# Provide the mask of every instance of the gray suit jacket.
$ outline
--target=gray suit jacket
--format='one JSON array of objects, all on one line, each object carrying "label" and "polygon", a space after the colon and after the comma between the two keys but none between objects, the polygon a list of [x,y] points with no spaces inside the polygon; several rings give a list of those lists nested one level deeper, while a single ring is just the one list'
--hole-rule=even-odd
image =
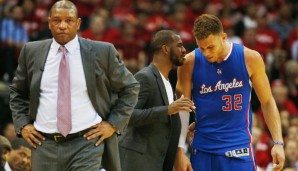
[{"label": "gray suit jacket", "polygon": [[[97,42],[81,38],[79,38],[82,60],[86,81],[89,98],[98,114],[105,120],[112,124],[121,132],[128,123],[130,117],[137,100],[139,89],[139,85],[131,73],[127,69],[119,58],[116,50],[113,45],[109,43]],[[10,97],[10,107],[12,111],[13,120],[15,125],[16,131],[19,132],[24,125],[31,123],[33,123],[36,117],[38,105],[39,105],[39,96],[41,79],[46,60],[52,40],[53,39],[39,41],[26,43],[20,54],[18,67],[10,89],[11,92]],[[103,157],[103,166],[109,171],[116,171],[120,170],[120,166],[118,144],[117,136],[114,135],[105,140],[105,151]]]},{"label": "gray suit jacket", "polygon": [[151,63],[149,67],[145,67],[135,75],[140,84],[140,90],[138,102],[130,119],[129,125],[120,139],[119,146],[120,144],[120,152],[121,166],[123,171],[172,171],[178,144],[181,127],[180,118],[178,114],[169,116],[167,113],[167,109],[169,104],[165,87],[158,69]]}]

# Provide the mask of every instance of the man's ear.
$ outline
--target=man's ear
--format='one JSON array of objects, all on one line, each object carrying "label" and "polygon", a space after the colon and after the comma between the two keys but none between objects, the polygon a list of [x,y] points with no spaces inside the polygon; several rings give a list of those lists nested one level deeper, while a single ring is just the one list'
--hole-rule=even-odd
[{"label": "man's ear", "polygon": [[10,149],[4,148],[2,152],[2,157],[6,162],[8,157],[8,156],[11,151]]},{"label": "man's ear", "polygon": [[226,33],[222,33],[221,36],[223,40],[226,40],[227,38],[227,34]]},{"label": "man's ear", "polygon": [[169,46],[165,45],[162,45],[162,49],[163,53],[168,54],[169,52]]}]

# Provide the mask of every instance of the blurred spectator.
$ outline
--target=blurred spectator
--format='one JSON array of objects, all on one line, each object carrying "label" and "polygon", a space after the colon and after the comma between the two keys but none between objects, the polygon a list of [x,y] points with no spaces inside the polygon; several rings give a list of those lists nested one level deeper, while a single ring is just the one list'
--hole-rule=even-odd
[{"label": "blurred spectator", "polygon": [[295,40],[291,46],[291,58],[295,60],[296,61],[298,61],[298,39],[296,40]]},{"label": "blurred spectator", "polygon": [[298,61],[298,25],[296,25],[296,27],[292,29],[289,33],[289,35],[287,39],[287,45],[286,50],[288,50],[291,54],[291,59],[293,59],[297,61]]},{"label": "blurred spectator", "polygon": [[298,111],[297,108],[291,99],[288,98],[288,89],[287,87],[282,80],[274,80],[271,85],[272,91],[273,96],[276,102],[277,106],[280,112],[281,111],[286,111],[291,115],[298,115]]},{"label": "blurred spectator", "polygon": [[283,169],[283,171],[298,171],[294,168],[285,167],[287,168]]},{"label": "blurred spectator", "polygon": [[286,48],[286,42],[290,31],[294,28],[295,28],[295,22],[293,21],[291,12],[292,12],[290,4],[284,3],[279,7],[279,14],[278,19],[270,23],[270,27],[276,31],[276,33],[277,31],[282,42],[282,47],[285,48]]},{"label": "blurred spectator", "polygon": [[176,30],[181,37],[182,40],[184,44],[184,47],[190,51],[196,47],[195,41],[193,37],[192,29],[192,25],[188,24],[187,23],[187,18],[186,13],[187,7],[182,3],[178,3],[173,6],[174,10],[172,14],[170,19],[171,21],[171,27]]},{"label": "blurred spectator", "polygon": [[[93,15],[97,15],[101,16],[105,21],[107,29],[108,28],[110,27],[119,29],[120,21],[121,20],[116,20],[118,19],[113,16],[112,17],[111,11],[107,10],[109,9],[103,8],[98,8],[94,13],[94,14],[90,16],[89,15],[89,20],[91,19]],[[128,16],[127,18],[129,18]]]},{"label": "blurred spectator", "polygon": [[291,98],[297,107],[298,105],[298,65],[297,61],[293,60],[288,60],[285,64],[285,77],[287,85],[289,89],[289,94],[290,100]]},{"label": "blurred spectator", "polygon": [[187,15],[186,19],[187,21],[186,20],[187,25],[191,25],[192,27],[193,23],[197,17],[203,13],[205,4],[209,1],[207,0],[192,0],[188,3],[186,3],[186,5],[189,9],[186,12],[186,17]]},{"label": "blurred spectator", "polygon": [[152,32],[151,32],[145,28],[148,18],[148,14],[144,12],[137,12],[135,22],[135,28],[137,32],[136,33],[136,37],[140,38],[141,41],[143,41],[144,49],[145,54],[146,52],[147,60],[147,64],[148,64],[152,61],[150,57],[151,55],[150,43],[152,35]]},{"label": "blurred spectator", "polygon": [[[297,108],[294,104],[288,97],[288,92],[287,88],[284,83],[280,80],[276,80],[271,83],[272,94],[275,100],[281,116],[281,120],[283,132],[285,134],[290,124],[285,120],[283,119],[288,119],[289,114],[290,115],[295,115],[296,117],[297,113],[298,115]],[[264,168],[268,165],[271,160],[270,153],[270,149],[272,144],[272,140],[269,138],[268,133],[268,129],[265,123],[265,121],[261,109],[259,109],[258,112],[258,118],[260,122],[261,122],[263,126],[265,131],[263,132],[262,143],[257,145],[256,148],[257,163],[260,167]]]},{"label": "blurred spectator", "polygon": [[242,41],[243,39],[243,45],[247,47],[258,51],[259,50],[257,46],[255,36],[256,38],[256,28],[246,28],[243,34]]},{"label": "blurred spectator", "polygon": [[114,44],[118,51],[120,55],[120,56],[129,70],[134,74],[135,73],[145,66],[146,62],[146,58],[143,50],[144,46],[143,42],[135,35],[137,31],[134,24],[130,22],[124,22],[121,27],[120,32],[121,30],[121,35]]},{"label": "blurred spectator", "polygon": [[39,28],[37,32],[37,36],[36,36],[35,40],[43,40],[48,38],[52,38],[51,32],[50,31],[48,27],[48,13],[50,9],[50,8],[54,2],[54,0],[36,0],[35,14],[38,19],[40,22]]},{"label": "blurred spectator", "polygon": [[5,158],[8,164],[12,171],[19,171],[17,170],[26,171],[30,171],[31,167],[30,158],[31,158],[31,154],[30,150],[26,147],[23,147],[23,146],[18,149],[14,149],[10,151],[10,152],[5,155]]},{"label": "blurred spectator", "polygon": [[37,40],[38,32],[39,28],[40,30],[42,26],[41,27],[42,21],[40,17],[36,15],[36,10],[35,12],[36,7],[36,3],[35,0],[22,0],[22,2],[21,4],[24,12],[24,16],[22,20],[22,24],[26,31],[27,31],[30,40]]},{"label": "blurred spectator", "polygon": [[4,137],[2,136],[0,136],[0,151],[2,151],[2,158],[5,160],[1,160],[5,162],[4,167],[5,171],[11,171],[9,170],[16,171],[30,171],[31,169],[30,156],[31,158],[31,151],[27,147],[21,146],[17,147],[13,149],[10,142]]},{"label": "blurred spectator", "polygon": [[293,125],[288,127],[286,141],[290,140],[297,141],[298,143],[298,126],[295,126]]},{"label": "blurred spectator", "polygon": [[6,160],[6,157],[5,157],[12,149],[10,142],[5,137],[0,135],[0,171],[5,171],[7,167],[9,167]]},{"label": "blurred spectator", "polygon": [[208,2],[205,7],[204,9],[204,13],[210,14],[212,15],[219,16],[220,14],[220,10],[219,6],[213,3],[209,2]]},{"label": "blurred spectator", "polygon": [[107,20],[98,14],[96,14],[92,16],[91,15],[90,20],[89,27],[83,31],[82,30],[81,36],[85,38],[88,38],[92,40],[102,41],[107,42],[114,43],[119,39],[120,33],[117,29],[111,28],[109,28],[107,24]]},{"label": "blurred spectator", "polygon": [[270,22],[277,20],[279,11],[278,11],[282,3],[284,3],[284,1],[282,0],[265,0],[261,1],[263,3],[260,3],[260,4],[264,15],[265,13],[268,19],[268,23],[272,23]]},{"label": "blurred spectator", "polygon": [[296,168],[297,171],[298,169],[298,142],[294,140],[287,140],[285,143],[285,154],[286,158],[284,168],[288,168],[286,167],[292,168]]},{"label": "blurred spectator", "polygon": [[291,116],[289,117],[290,121],[289,121],[291,126],[298,126],[298,116],[296,115]]},{"label": "blurred spectator", "polygon": [[0,0],[0,19],[2,20],[5,16],[5,10],[7,7],[7,5],[6,0]]},{"label": "blurred spectator", "polygon": [[287,53],[285,50],[277,48],[273,49],[275,50],[272,50],[266,54],[266,71],[270,81],[276,80],[278,79],[285,80],[285,66],[287,59]]},{"label": "blurred spectator", "polygon": [[256,46],[259,47],[258,50],[258,52],[262,55],[265,62],[266,62],[266,57],[268,53],[270,53],[274,50],[281,47],[281,43],[278,35],[276,31],[270,28],[268,24],[268,20],[266,15],[261,15],[263,16],[258,16],[256,20],[257,21],[256,34]]},{"label": "blurred spectator", "polygon": [[110,10],[111,15],[110,20],[112,19],[114,20],[112,24],[114,24],[111,26],[117,26],[119,27],[122,22],[134,20],[135,16],[135,12],[133,7],[133,3],[129,2],[131,3],[127,2],[132,0],[124,0],[120,1],[110,0],[106,0],[105,3],[104,8]]},{"label": "blurred spectator", "polygon": [[81,24],[80,28],[81,30],[85,30],[88,26],[89,21],[89,17],[93,14],[94,11],[102,5],[101,3],[104,2],[101,0],[78,0],[74,1],[74,3],[76,5],[78,12],[78,14],[81,19]]},{"label": "blurred spectator", "polygon": [[42,22],[48,21],[47,20],[48,15],[47,15],[50,8],[54,2],[54,0],[34,0],[36,1],[35,14]]},{"label": "blurred spectator", "polygon": [[150,33],[155,32],[161,29],[163,29],[170,28],[171,24],[168,17],[167,16],[165,11],[165,7],[163,6],[163,2],[158,0],[151,0],[151,9],[149,15],[149,19],[148,17],[147,23],[145,27]]},{"label": "blurred spectator", "polygon": [[[245,11],[244,15],[241,20],[237,23],[236,23],[235,27],[236,27],[235,33],[237,36],[244,37],[244,32],[248,29],[256,29],[257,25],[257,8],[256,4],[252,3],[251,3],[243,10]],[[252,48],[255,50],[257,49]]]},{"label": "blurred spectator", "polygon": [[[263,156],[260,149],[259,149],[261,145],[262,147],[261,137],[262,133],[262,129],[256,126],[253,126],[252,129],[252,141],[253,149],[255,150],[254,152],[256,156],[257,164],[257,171],[261,170],[261,168],[258,164],[258,163],[262,163],[263,162],[259,162],[257,161],[262,161],[263,157],[264,159],[264,154]],[[265,152],[267,152],[266,150]],[[266,153],[265,154],[266,156]],[[269,156],[270,158],[270,155]]]},{"label": "blurred spectator", "polygon": [[16,133],[15,128],[12,122],[6,122],[8,123],[3,123],[3,127],[1,131],[2,131],[0,135],[3,135],[4,136],[11,142],[17,138],[17,137]]},{"label": "blurred spectator", "polygon": [[243,44],[242,40],[239,36],[235,35],[234,24],[231,20],[228,19],[230,18],[226,18],[222,19],[222,24],[225,31],[228,37],[227,36],[227,41],[239,44]]},{"label": "blurred spectator", "polygon": [[1,67],[5,68],[5,72],[9,74],[10,80],[13,78],[14,71],[16,67],[17,63],[17,58],[21,48],[25,42],[29,41],[28,35],[21,22],[23,17],[23,10],[21,6],[20,6],[15,5],[10,8],[9,13],[10,11],[10,16],[7,17],[2,20],[1,21],[1,27],[0,34],[1,34],[0,38],[1,48],[3,48],[2,52],[4,52],[5,53],[0,55],[4,58],[4,63],[1,63]]},{"label": "blurred spectator", "polygon": [[290,126],[289,117],[289,113],[286,111],[281,111],[280,113],[280,117],[281,121],[282,131],[283,137],[286,137],[288,133],[287,133]]},{"label": "blurred spectator", "polygon": [[27,141],[26,141],[22,138],[17,138],[12,141],[11,142],[12,149],[17,150],[19,150],[23,152],[24,153],[24,157],[26,162],[24,171],[30,171],[31,169],[31,148]]},{"label": "blurred spectator", "polygon": [[263,126],[259,121],[257,114],[252,114],[253,118],[252,135],[252,143],[256,158],[256,163],[259,168],[260,166],[260,169],[263,169],[267,167],[271,160],[271,150],[270,152],[271,147],[270,142],[271,140],[269,135],[265,130],[264,132]]}]

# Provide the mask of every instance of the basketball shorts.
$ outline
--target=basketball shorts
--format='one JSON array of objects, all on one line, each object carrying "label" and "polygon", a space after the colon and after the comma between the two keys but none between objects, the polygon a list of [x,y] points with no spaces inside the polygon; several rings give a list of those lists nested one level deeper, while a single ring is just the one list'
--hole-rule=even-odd
[{"label": "basketball shorts", "polygon": [[256,167],[255,160],[252,160],[250,156],[231,156],[219,155],[208,153],[202,152],[195,149],[192,149],[191,157],[190,160],[194,171],[256,171]]}]

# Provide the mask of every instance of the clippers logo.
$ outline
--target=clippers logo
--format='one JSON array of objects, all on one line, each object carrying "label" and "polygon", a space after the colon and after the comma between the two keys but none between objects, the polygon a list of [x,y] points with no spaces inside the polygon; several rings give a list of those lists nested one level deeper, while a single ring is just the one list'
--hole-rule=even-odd
[{"label": "clippers logo", "polygon": [[221,75],[222,73],[221,69],[217,69],[217,74]]}]

